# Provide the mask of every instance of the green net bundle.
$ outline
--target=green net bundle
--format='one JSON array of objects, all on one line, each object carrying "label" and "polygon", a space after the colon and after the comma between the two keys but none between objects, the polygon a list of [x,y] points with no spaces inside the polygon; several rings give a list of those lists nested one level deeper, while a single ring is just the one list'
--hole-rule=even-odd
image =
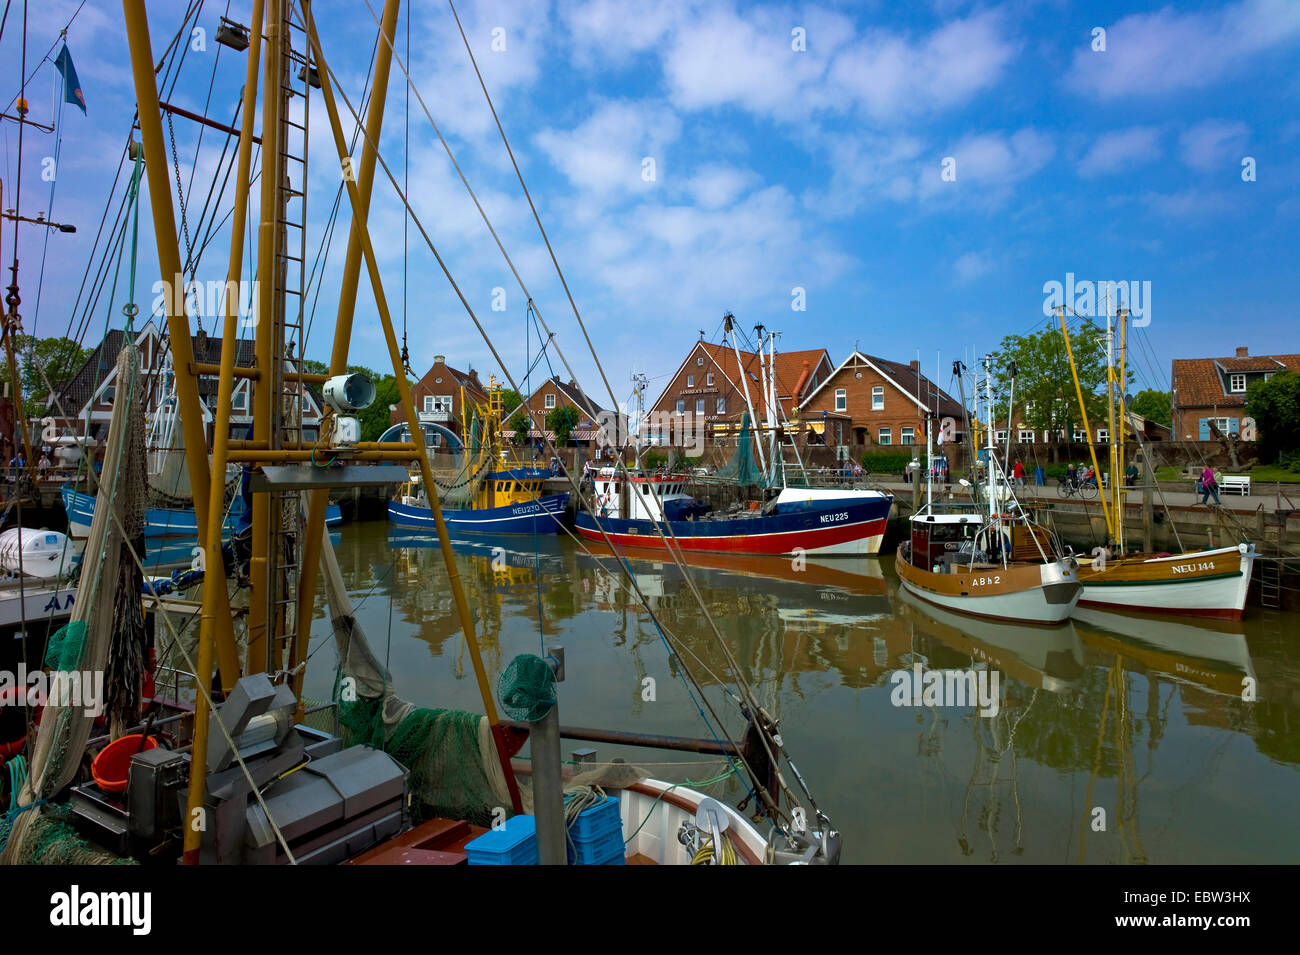
[{"label": "green net bundle", "polygon": [[753,436],[748,411],[742,417],[741,430],[736,451],[728,463],[717,472],[717,476],[733,481],[740,487],[760,486],[764,484],[764,477],[756,461],[753,446]]},{"label": "green net bundle", "polygon": [[555,677],[550,665],[539,657],[529,654],[520,654],[514,658],[499,679],[498,693],[503,709],[512,719],[533,722],[541,719],[556,704]]},{"label": "green net bundle", "polygon": [[390,733],[385,730],[382,700],[360,698],[356,702],[340,702],[340,720],[346,745],[370,745],[386,752],[408,769],[412,815],[416,823],[435,817],[466,819],[477,825],[491,826],[494,809],[501,803],[485,771],[480,729],[484,718],[478,714],[456,710],[425,708],[413,708]]}]

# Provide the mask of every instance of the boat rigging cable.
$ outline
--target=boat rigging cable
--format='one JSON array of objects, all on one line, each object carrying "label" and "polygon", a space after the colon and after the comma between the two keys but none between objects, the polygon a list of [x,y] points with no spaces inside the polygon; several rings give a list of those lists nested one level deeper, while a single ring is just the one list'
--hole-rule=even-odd
[{"label": "boat rigging cable", "polygon": [[[664,534],[664,526],[659,522],[655,522],[658,532],[664,539],[667,549],[681,568],[687,582],[701,608],[704,617],[708,621],[722,651],[733,671],[733,677],[744,698],[746,713],[752,718],[756,725],[765,721],[774,727],[775,723],[758,702],[743,675],[742,671],[713,620],[686,564],[670,524],[667,524],[667,534]],[[497,124],[505,145],[511,157],[517,175],[533,212],[534,218],[537,223],[562,283],[565,288],[579,325],[587,342],[610,397],[611,402],[616,402],[609,384],[586,329],[568,286],[559,265],[536,210],[513,155],[513,151],[510,147],[493,105],[475,61],[462,27],[461,32],[481,86]],[[530,303],[532,298],[502,244],[466,178],[430,113],[417,87],[412,80],[405,64],[400,57],[393,56],[406,77],[408,83],[414,92],[430,123],[457,171],[462,181],[479,211],[511,270]],[[452,286],[457,293],[470,316],[474,321],[494,355],[504,370],[505,364],[496,352],[468,302],[460,291],[459,287],[450,274],[449,270],[423,228],[417,215],[409,205],[409,201],[398,185],[388,165],[378,153],[377,145],[372,143],[371,146],[395,189],[410,212],[411,219],[416,225]],[[767,728],[758,734],[759,740],[767,751],[767,755],[771,765],[775,770],[778,782],[781,788],[793,802],[797,801],[785,782],[783,774],[779,771],[779,762],[772,748],[774,746],[779,750],[781,746],[778,734]],[[346,95],[340,90],[340,95],[352,114],[355,121],[360,122],[360,118],[347,99]],[[609,540],[608,535],[597,520],[597,525],[612,551],[616,550]],[[367,7],[376,23],[380,22],[370,2],[366,0]],[[565,364],[572,376],[572,369],[557,346],[557,354]],[[630,582],[634,579],[629,567],[622,567]],[[538,309],[537,313],[539,319],[545,328],[545,322]],[[458,27],[460,22],[455,12],[454,4],[452,4],[452,11],[457,21]],[[392,47],[392,41],[386,37],[383,37],[385,43]],[[308,20],[311,21],[311,14],[307,10],[306,15]],[[638,488],[636,492],[643,495],[646,493]],[[578,489],[579,500],[581,500],[581,490]],[[811,801],[811,794],[807,794],[805,787],[805,792]],[[566,474],[572,483],[572,476]],[[774,807],[779,814],[779,807]],[[517,387],[512,379],[511,383]],[[327,68],[324,72],[330,72]],[[795,775],[799,778],[797,771]]]}]

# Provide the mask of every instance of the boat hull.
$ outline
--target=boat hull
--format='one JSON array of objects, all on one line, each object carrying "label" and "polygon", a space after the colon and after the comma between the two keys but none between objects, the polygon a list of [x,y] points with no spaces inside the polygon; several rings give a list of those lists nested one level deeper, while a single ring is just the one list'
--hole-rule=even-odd
[{"label": "boat hull", "polygon": [[745,518],[692,521],[655,521],[643,519],[596,518],[585,512],[577,514],[576,531],[587,540],[604,542],[602,528],[616,546],[667,551],[670,538],[684,552],[778,556],[797,554],[855,557],[877,555],[884,534],[892,497],[857,501],[837,501],[822,507],[806,507],[791,513]]},{"label": "boat hull", "polygon": [[1097,569],[1096,561],[1081,560],[1079,574],[1083,589],[1079,606],[1240,620],[1244,615],[1255,554],[1253,545],[1244,545],[1144,559],[1123,559],[1107,561],[1102,569]]},{"label": "boat hull", "polygon": [[913,566],[900,556],[896,564],[901,583],[910,593],[933,605],[983,618],[1052,625],[1063,623],[1071,616],[1082,590],[1071,562],[1013,564],[1007,567],[976,568],[966,572],[936,573]]},{"label": "boat hull", "polygon": [[[485,509],[443,509],[442,514],[449,532],[460,534],[550,534],[560,532],[569,497],[568,493],[541,496],[533,501]],[[433,530],[436,526],[432,511],[428,508],[390,500],[388,510],[388,520],[395,526],[412,529]]]},{"label": "boat hull", "polygon": [[[147,508],[145,515],[145,537],[197,537],[199,532],[195,510],[189,509]],[[88,537],[93,519],[96,498],[64,487],[62,491],[63,502],[68,519],[69,535],[79,539]],[[342,514],[338,504],[329,503],[326,513],[326,525],[332,527],[342,523]],[[226,517],[223,526],[223,533],[228,534],[232,531],[241,513],[237,502],[234,510]]]}]

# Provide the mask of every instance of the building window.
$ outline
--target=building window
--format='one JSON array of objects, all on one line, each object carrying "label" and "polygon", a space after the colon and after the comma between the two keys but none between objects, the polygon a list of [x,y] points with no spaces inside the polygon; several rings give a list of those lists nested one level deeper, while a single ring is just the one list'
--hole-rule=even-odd
[{"label": "building window", "polygon": [[705,363],[705,360],[703,356],[697,356],[697,367],[703,367]]},{"label": "building window", "polygon": [[843,388],[836,389],[835,396],[835,411],[842,412],[846,411],[847,403],[847,390]]},{"label": "building window", "polygon": [[1244,393],[1246,390],[1246,374],[1232,374],[1230,377],[1230,393]]},{"label": "building window", "polygon": [[556,408],[556,396],[552,393],[547,393],[544,397],[544,407],[549,410]]},{"label": "building window", "polygon": [[878,436],[878,444],[883,446],[890,445],[892,440],[890,428],[880,428]]},{"label": "building window", "polygon": [[1077,428],[1073,430],[1072,439],[1074,443],[1086,443],[1086,432]]},{"label": "building window", "polygon": [[697,399],[695,410],[696,414],[701,416],[705,414],[705,399]]},{"label": "building window", "polygon": [[1097,437],[1096,439],[1098,443],[1104,444],[1109,443],[1110,437],[1107,429],[1098,429],[1096,433]]},{"label": "building window", "polygon": [[232,410],[243,411],[245,410],[247,397],[246,393],[241,391],[232,395]]},{"label": "building window", "polygon": [[706,386],[714,386],[714,377],[713,373],[706,373]]},{"label": "building window", "polygon": [[434,411],[434,396],[425,396],[423,399],[423,410],[430,413]]},{"label": "building window", "polygon": [[915,444],[915,427],[901,427],[900,440],[900,444],[908,446]]},{"label": "building window", "polygon": [[1032,444],[1035,440],[1035,432],[1030,429],[1020,429],[1018,439],[1020,443],[1027,443]]},{"label": "building window", "polygon": [[452,396],[448,395],[433,396],[433,411],[451,414],[453,407],[453,401]]},{"label": "building window", "polygon": [[1008,434],[1007,430],[1004,429],[995,431],[995,443],[1001,444],[1005,443]]},{"label": "building window", "polygon": [[726,410],[725,406],[726,402],[725,398],[716,398],[716,414],[721,415],[725,414]]},{"label": "building window", "polygon": [[678,399],[676,403],[676,413],[680,415],[684,413],[685,409],[685,399]]},{"label": "building window", "polygon": [[687,388],[694,388],[694,375],[690,373],[687,377],[687,382],[686,384]]},{"label": "building window", "polygon": [[884,390],[883,386],[873,386],[872,391],[872,411],[884,410]]}]

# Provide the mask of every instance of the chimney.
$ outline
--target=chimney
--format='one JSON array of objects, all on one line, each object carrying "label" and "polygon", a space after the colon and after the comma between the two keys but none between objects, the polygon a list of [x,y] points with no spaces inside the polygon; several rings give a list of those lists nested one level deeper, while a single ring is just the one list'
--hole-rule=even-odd
[{"label": "chimney", "polygon": [[445,355],[434,355],[434,364],[445,364]]},{"label": "chimney", "polygon": [[1236,357],[1240,359],[1249,357],[1247,347],[1242,346],[1236,348]]},{"label": "chimney", "polygon": [[914,372],[919,373],[920,369],[920,364],[918,359],[914,359],[909,362],[910,369]]}]

